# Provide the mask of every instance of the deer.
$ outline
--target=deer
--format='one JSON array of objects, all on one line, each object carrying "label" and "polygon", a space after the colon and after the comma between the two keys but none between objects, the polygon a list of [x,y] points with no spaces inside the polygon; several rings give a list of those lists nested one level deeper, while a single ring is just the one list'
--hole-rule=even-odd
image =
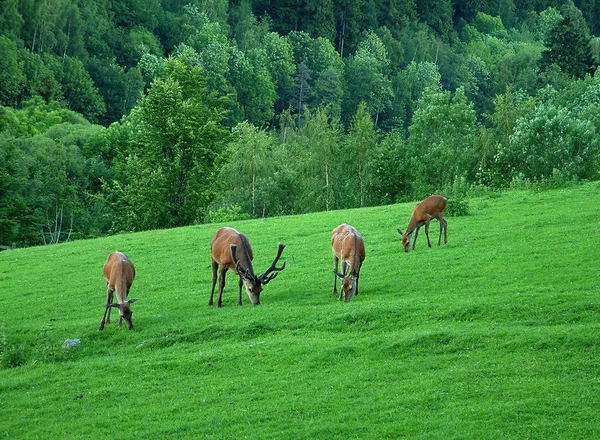
[{"label": "deer", "polygon": [[[332,230],[332,248],[334,264],[334,282],[333,295],[337,294],[337,277],[342,279],[340,292],[338,300],[344,299],[345,302],[350,302],[354,295],[359,295],[358,285],[362,263],[365,259],[365,250],[364,241],[361,235],[353,226],[346,224],[342,224]],[[342,262],[342,272],[338,272],[339,263],[340,259]]]},{"label": "deer", "polygon": [[283,243],[279,242],[276,256],[272,264],[263,274],[256,276],[252,265],[253,253],[247,237],[233,228],[223,227],[216,232],[211,242],[211,252],[213,277],[211,294],[208,305],[213,305],[213,299],[217,277],[219,271],[219,283],[217,301],[217,308],[222,308],[222,296],[225,285],[225,277],[228,270],[239,276],[239,289],[237,306],[242,306],[242,285],[244,285],[249,298],[253,305],[260,305],[260,295],[264,286],[276,277],[285,267],[285,260],[281,267],[276,267],[285,247]]},{"label": "deer", "polygon": [[[116,251],[109,255],[104,265],[103,270],[106,281],[107,291],[107,297],[104,315],[100,323],[99,330],[103,330],[105,323],[110,323],[110,312],[113,307],[118,307],[120,311],[119,328],[122,324],[124,319],[129,330],[134,328],[132,320],[132,311],[130,305],[138,299],[127,299],[130,289],[135,277],[135,269],[133,264],[129,259],[126,254]],[[116,290],[118,303],[112,303],[113,299],[113,295]]]},{"label": "deer", "polygon": [[408,226],[404,234],[400,229],[396,229],[402,237],[402,243],[405,252],[409,252],[410,242],[413,231],[415,232],[412,249],[415,249],[418,233],[421,226],[425,225],[425,231],[429,247],[431,247],[431,243],[429,235],[429,225],[432,219],[437,219],[440,227],[440,232],[438,240],[438,247],[441,243],[442,230],[444,233],[444,243],[447,244],[447,222],[443,217],[447,202],[445,197],[438,195],[432,195],[419,203],[415,206]]}]

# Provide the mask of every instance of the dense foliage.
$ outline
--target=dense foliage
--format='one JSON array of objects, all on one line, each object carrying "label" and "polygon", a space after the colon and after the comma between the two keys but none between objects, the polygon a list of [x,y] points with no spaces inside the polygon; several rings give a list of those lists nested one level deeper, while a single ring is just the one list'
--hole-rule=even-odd
[{"label": "dense foliage", "polygon": [[455,197],[474,185],[500,188],[523,182],[552,182],[599,178],[600,80],[595,77],[599,53],[600,11],[593,1],[400,1],[294,1],[154,0],[150,1],[6,0],[0,8],[0,244],[30,245],[127,230],[141,230],[247,217],[269,216],[381,204],[420,198],[438,190]]}]

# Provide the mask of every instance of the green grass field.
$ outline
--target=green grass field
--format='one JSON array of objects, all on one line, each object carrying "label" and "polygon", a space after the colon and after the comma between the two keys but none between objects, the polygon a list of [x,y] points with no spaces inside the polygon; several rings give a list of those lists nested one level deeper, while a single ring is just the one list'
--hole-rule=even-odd
[{"label": "green grass field", "polygon": [[[230,223],[249,237],[254,250],[255,271],[263,272],[274,258],[278,241],[285,242],[286,269],[263,290],[261,306],[253,307],[244,292],[243,307],[237,307],[237,278],[229,273],[222,309],[207,306],[212,280],[209,243],[219,224],[130,234],[50,246],[0,252],[0,287],[2,291],[0,394],[0,438],[22,439],[71,438],[375,439],[388,438],[465,439],[600,439],[600,183],[592,183],[565,189],[538,192],[516,191],[470,199],[470,216],[448,218],[449,244],[428,249],[423,229],[414,252],[404,254],[396,227],[406,228],[414,203],[372,208]],[[342,221],[352,224],[363,234],[368,252],[361,274],[360,295],[347,304],[334,298],[330,233]],[[136,265],[137,275],[129,296],[140,299],[133,305],[135,330],[130,331],[113,323],[98,331],[106,297],[102,268],[108,253],[122,249]],[[66,338],[81,338],[81,345],[71,349],[61,348]],[[432,222],[432,238],[437,242],[438,223]]]}]

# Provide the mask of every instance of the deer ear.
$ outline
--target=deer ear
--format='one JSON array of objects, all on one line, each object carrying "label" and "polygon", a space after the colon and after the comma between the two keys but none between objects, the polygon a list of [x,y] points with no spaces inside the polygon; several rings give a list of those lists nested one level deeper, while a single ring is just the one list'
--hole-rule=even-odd
[{"label": "deer ear", "polygon": [[135,298],[134,298],[129,300],[128,299],[127,303],[130,304],[137,301],[139,299]]},{"label": "deer ear", "polygon": [[118,308],[121,306],[117,303],[113,303],[112,305],[111,303],[111,307]]},{"label": "deer ear", "polygon": [[398,228],[397,230],[400,235],[403,235],[403,232]]},{"label": "deer ear", "polygon": [[341,278],[341,279],[345,278],[343,274],[334,270],[332,272],[337,276]]}]

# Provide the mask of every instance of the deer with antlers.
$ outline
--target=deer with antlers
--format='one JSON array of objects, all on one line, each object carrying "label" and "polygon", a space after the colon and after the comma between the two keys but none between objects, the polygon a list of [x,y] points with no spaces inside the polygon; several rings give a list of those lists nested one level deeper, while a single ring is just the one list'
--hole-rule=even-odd
[{"label": "deer with antlers", "polygon": [[[365,258],[365,250],[364,241],[361,235],[354,227],[347,224],[341,224],[332,231],[332,248],[334,263],[334,285],[333,294],[337,294],[337,277],[341,278],[342,282],[340,294],[338,300],[343,300],[348,303],[354,296],[359,294],[358,287],[361,266]],[[340,259],[342,262],[342,272],[338,272],[339,263]]]},{"label": "deer with antlers", "polygon": [[253,255],[251,246],[246,236],[233,228],[223,227],[216,232],[211,242],[211,251],[213,278],[211,294],[208,305],[213,305],[213,299],[217,278],[217,274],[219,270],[219,284],[217,302],[217,308],[222,307],[222,296],[225,283],[225,277],[228,269],[239,276],[239,283],[238,306],[242,306],[242,285],[245,285],[246,291],[253,305],[260,305],[260,295],[264,286],[277,276],[285,267],[285,261],[281,267],[276,266],[285,247],[284,243],[279,243],[277,254],[272,264],[262,275],[256,276],[252,265]]},{"label": "deer with antlers", "polygon": [[[113,307],[119,308],[120,312],[119,327],[124,319],[129,330],[133,329],[131,304],[138,299],[127,299],[128,294],[135,277],[135,269],[133,264],[129,259],[126,254],[117,251],[110,254],[107,259],[104,265],[103,270],[106,280],[107,292],[107,297],[105,311],[98,330],[103,330],[105,323],[110,323],[110,312]],[[116,291],[118,303],[113,304],[113,295]]]},{"label": "deer with antlers", "polygon": [[425,231],[429,247],[431,247],[431,243],[429,235],[429,225],[432,219],[438,219],[440,227],[440,232],[438,240],[438,247],[441,243],[442,230],[444,233],[444,243],[447,244],[447,222],[443,217],[447,202],[445,197],[438,195],[432,195],[415,206],[408,226],[404,233],[398,228],[398,232],[402,237],[402,242],[405,252],[409,251],[411,236],[414,230],[415,234],[412,248],[414,251],[420,227],[425,225]]}]

